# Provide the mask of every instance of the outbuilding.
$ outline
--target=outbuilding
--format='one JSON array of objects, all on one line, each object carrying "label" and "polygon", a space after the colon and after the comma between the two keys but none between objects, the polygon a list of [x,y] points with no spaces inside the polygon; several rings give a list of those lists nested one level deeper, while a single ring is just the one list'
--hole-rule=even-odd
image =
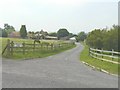
[{"label": "outbuilding", "polygon": [[73,37],[69,39],[71,42],[76,42],[76,38],[74,37]]}]

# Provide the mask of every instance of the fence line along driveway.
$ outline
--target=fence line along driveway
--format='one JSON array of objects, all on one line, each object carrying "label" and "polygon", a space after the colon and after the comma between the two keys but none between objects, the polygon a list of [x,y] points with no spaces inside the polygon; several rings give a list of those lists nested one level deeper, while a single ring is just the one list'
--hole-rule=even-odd
[{"label": "fence line along driveway", "polygon": [[79,57],[79,55],[83,48],[81,44],[77,44],[77,47],[75,48],[64,52],[56,55],[44,58],[28,60],[16,61],[3,59],[3,72],[2,70],[3,79],[2,77],[3,82],[2,84],[3,88],[117,88],[118,86],[118,79],[116,76],[112,76],[101,72],[92,70],[93,69],[89,67],[80,62]]},{"label": "fence line along driveway", "polygon": [[[107,51],[107,50],[99,50],[99,49],[93,49],[93,48],[89,48],[89,53],[91,57],[97,58],[95,58],[100,60],[107,61],[107,62],[110,62],[115,64],[120,64],[119,58],[120,59],[120,52],[116,52],[112,49],[112,51]],[[107,57],[107,59],[105,57]],[[116,59],[116,60],[113,59]],[[116,54],[114,55],[114,54]],[[116,60],[118,60],[116,61]],[[111,55],[110,55],[111,54]]]}]

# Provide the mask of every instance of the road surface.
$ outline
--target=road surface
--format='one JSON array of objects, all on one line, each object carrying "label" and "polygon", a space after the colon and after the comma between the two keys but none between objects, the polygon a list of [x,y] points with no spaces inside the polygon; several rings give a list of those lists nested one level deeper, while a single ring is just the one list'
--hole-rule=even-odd
[{"label": "road surface", "polygon": [[3,66],[2,67],[2,87],[5,88],[117,88],[118,86],[118,77],[106,74],[105,73],[94,70],[91,68],[83,64],[79,59],[79,55],[83,48],[84,47],[80,44],[77,44],[77,47],[73,48],[75,49],[68,50],[59,54],[51,56],[44,58],[40,58],[36,59],[16,61],[14,60],[9,60],[3,59],[2,62]]}]

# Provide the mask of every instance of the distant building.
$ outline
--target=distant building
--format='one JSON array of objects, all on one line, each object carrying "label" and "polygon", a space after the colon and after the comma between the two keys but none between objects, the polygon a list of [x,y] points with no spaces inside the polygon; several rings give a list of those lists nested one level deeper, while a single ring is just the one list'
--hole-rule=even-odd
[{"label": "distant building", "polygon": [[69,37],[67,36],[65,37],[60,37],[60,40],[69,40]]},{"label": "distant building", "polygon": [[8,35],[8,37],[13,38],[20,38],[21,37],[19,32],[14,31],[12,32]]},{"label": "distant building", "polygon": [[58,38],[57,37],[49,36],[45,36],[45,39],[48,40],[57,40]]},{"label": "distant building", "polygon": [[71,42],[76,42],[76,38],[74,37],[73,37],[69,39]]}]

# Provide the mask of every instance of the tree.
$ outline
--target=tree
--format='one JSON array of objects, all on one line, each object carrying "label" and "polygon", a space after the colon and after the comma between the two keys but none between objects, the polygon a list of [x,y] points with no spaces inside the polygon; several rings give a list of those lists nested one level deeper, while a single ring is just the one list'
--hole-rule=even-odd
[{"label": "tree", "polygon": [[46,37],[48,34],[48,32],[45,31],[44,34]]},{"label": "tree", "polygon": [[35,34],[34,30],[33,32],[32,30],[31,34]]},{"label": "tree", "polygon": [[27,37],[27,33],[26,26],[25,25],[21,25],[20,32],[20,34],[22,38],[26,38]]},{"label": "tree", "polygon": [[73,33],[69,33],[69,38],[76,36],[73,34]]},{"label": "tree", "polygon": [[59,29],[57,33],[57,36],[59,40],[61,37],[65,37],[69,35],[69,31],[68,33],[67,29],[66,29],[62,28],[64,29]]},{"label": "tree", "polygon": [[7,37],[8,35],[6,31],[4,29],[0,28],[0,37]]},{"label": "tree", "polygon": [[87,35],[86,33],[82,31],[83,32],[78,33],[78,36],[76,37],[77,41],[84,41],[86,39]]},{"label": "tree", "polygon": [[32,34],[31,30],[30,32],[29,30],[28,34]]},{"label": "tree", "polygon": [[4,24],[4,29],[7,33],[8,34],[9,34],[14,31],[15,31],[15,28],[14,27],[9,25],[10,24]]},{"label": "tree", "polygon": [[35,33],[35,34],[39,34],[41,32],[38,31],[36,32]]},{"label": "tree", "polygon": [[52,32],[47,35],[57,37],[57,33],[56,32]]},{"label": "tree", "polygon": [[2,37],[2,28],[0,28],[0,37]]},{"label": "tree", "polygon": [[106,33],[104,36],[103,41],[103,48],[109,50],[115,49],[113,50],[118,51],[118,28],[120,27],[116,26],[112,26],[114,27],[112,28],[108,31]]},{"label": "tree", "polygon": [[1,35],[0,36],[4,37],[8,37],[8,34],[7,33],[3,28],[2,31],[0,29]]},{"label": "tree", "polygon": [[97,48],[101,49],[103,46],[103,42],[102,42],[104,34],[103,31],[100,30],[100,29],[96,29],[94,30],[88,34],[88,36],[86,40],[86,42],[90,47]]},{"label": "tree", "polygon": [[119,33],[119,31],[120,27],[116,25],[112,25],[114,26],[112,28],[108,30],[109,29],[101,29],[103,30],[99,29],[96,29],[89,33],[87,38],[86,41],[87,45],[88,45],[93,48],[103,49],[107,50],[111,50],[114,49],[116,51],[120,51],[120,48],[119,50],[118,45],[120,45],[120,40],[119,39],[120,37],[118,33]]}]

